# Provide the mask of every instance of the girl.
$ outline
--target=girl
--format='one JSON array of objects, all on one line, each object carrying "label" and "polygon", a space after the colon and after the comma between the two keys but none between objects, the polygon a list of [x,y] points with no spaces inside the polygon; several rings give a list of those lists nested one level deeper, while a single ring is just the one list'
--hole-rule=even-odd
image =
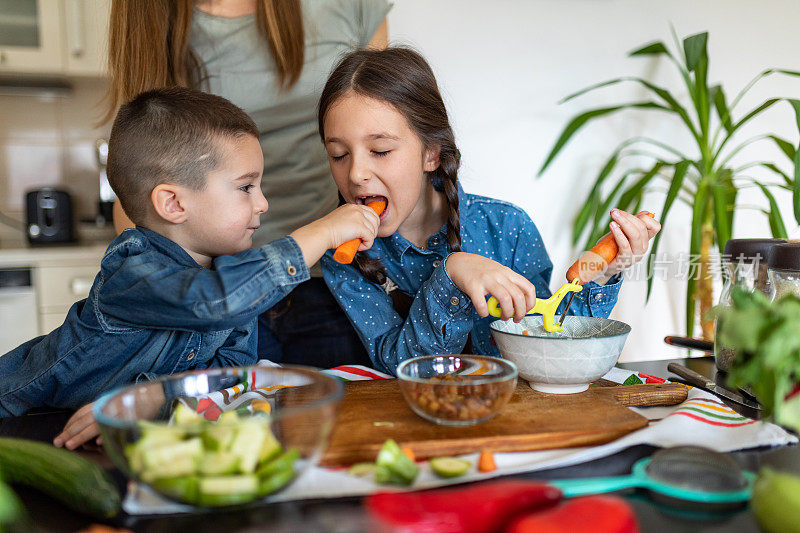
[{"label": "girl", "polygon": [[[524,212],[510,203],[465,193],[457,182],[459,151],[432,71],[422,56],[408,49],[390,48],[379,51],[355,51],[346,56],[333,71],[322,93],[318,113],[319,129],[342,202],[364,204],[376,199],[386,201],[375,243],[369,251],[358,253],[353,265],[336,264],[330,251],[322,260],[324,279],[353,324],[377,369],[394,374],[398,364],[409,357],[428,354],[469,353],[500,355],[491,342],[486,295],[495,295],[503,310],[502,318],[520,320],[538,297],[548,297],[552,266],[537,228]],[[611,230],[621,252],[598,277],[578,292],[569,312],[574,314],[607,317],[617,299],[622,271],[640,258],[661,226],[643,212],[636,216],[614,209]]]}]

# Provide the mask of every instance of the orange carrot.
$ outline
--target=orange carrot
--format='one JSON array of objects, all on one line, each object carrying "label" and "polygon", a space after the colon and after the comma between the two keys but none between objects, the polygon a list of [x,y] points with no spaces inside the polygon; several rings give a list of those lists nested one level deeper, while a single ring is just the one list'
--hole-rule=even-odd
[{"label": "orange carrot", "polygon": [[412,448],[408,446],[406,446],[401,448],[401,452],[412,461],[416,461],[414,452]]},{"label": "orange carrot", "polygon": [[[577,282],[582,285],[592,280],[617,256],[619,249],[613,234],[611,232],[603,238],[593,247],[582,255],[576,262],[571,265],[567,272],[566,276],[568,282],[572,282],[577,279]],[[647,215],[653,218],[656,216],[652,213],[647,213]]]},{"label": "orange carrot", "polygon": [[[348,264],[352,262],[356,253],[361,243],[361,239],[356,238],[341,244],[336,249],[333,255],[335,261],[344,264]],[[370,207],[379,215],[383,212],[386,206],[386,201],[374,201],[367,204]]]},{"label": "orange carrot", "polygon": [[478,471],[483,472],[490,472],[496,470],[497,468],[494,458],[493,452],[486,450],[481,451],[478,463]]}]

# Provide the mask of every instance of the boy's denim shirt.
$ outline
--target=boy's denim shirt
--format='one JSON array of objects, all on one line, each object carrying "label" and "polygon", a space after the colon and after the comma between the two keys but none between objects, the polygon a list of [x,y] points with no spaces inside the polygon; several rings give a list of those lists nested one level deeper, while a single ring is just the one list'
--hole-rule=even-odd
[{"label": "boy's denim shirt", "polygon": [[47,335],[36,338],[0,357],[0,417],[17,416],[32,408],[43,406],[75,408],[95,400],[100,394],[138,379],[201,368],[248,365],[256,362],[257,315],[268,309],[309,276],[300,248],[290,236],[259,248],[247,250],[233,256],[221,256],[214,259],[212,269],[201,268],[178,244],[151,230],[138,227],[124,231],[111,243],[104,256],[88,298],[71,306],[64,324]]},{"label": "boy's denim shirt", "polygon": [[[441,230],[428,238],[425,249],[419,248],[397,233],[388,237],[376,239],[368,255],[380,258],[390,279],[405,293],[414,297],[408,318],[404,321],[394,309],[392,301],[382,287],[367,280],[354,265],[343,265],[334,261],[330,250],[322,260],[324,278],[356,329],[377,369],[394,375],[400,362],[415,356],[434,354],[460,354],[470,334],[474,353],[500,356],[491,340],[489,326],[495,317],[481,318],[475,310],[469,297],[457,288],[445,270],[445,261],[451,252],[446,237],[446,225]],[[525,212],[510,203],[466,193],[459,186],[459,204],[461,228],[462,251],[485,256],[511,268],[534,283],[538,299],[552,295],[549,285],[553,267],[537,228]],[[613,308],[621,285],[621,276],[615,276],[604,287],[590,281],[576,296],[568,314],[607,317]],[[566,297],[559,308],[559,313],[566,304]]]}]

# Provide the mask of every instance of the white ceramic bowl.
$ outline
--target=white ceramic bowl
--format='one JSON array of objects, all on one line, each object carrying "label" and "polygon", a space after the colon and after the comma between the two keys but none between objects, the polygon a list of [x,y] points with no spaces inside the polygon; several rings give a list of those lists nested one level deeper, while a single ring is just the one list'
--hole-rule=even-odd
[{"label": "white ceramic bowl", "polygon": [[534,389],[542,392],[568,394],[586,390],[590,383],[600,378],[614,366],[621,352],[631,328],[628,324],[615,320],[595,317],[567,316],[564,323],[564,333],[548,333],[544,331],[542,317],[537,315],[525,317],[520,323],[500,320],[494,322],[489,326],[502,357],[517,364],[519,376],[528,381]]}]

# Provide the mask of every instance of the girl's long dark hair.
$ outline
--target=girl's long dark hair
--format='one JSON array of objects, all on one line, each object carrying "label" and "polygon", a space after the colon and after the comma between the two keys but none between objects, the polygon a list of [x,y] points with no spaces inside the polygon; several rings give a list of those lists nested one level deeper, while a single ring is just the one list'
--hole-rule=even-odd
[{"label": "girl's long dark hair", "polygon": [[[318,112],[319,132],[324,143],[324,118],[330,106],[349,91],[391,104],[396,109],[403,115],[426,149],[440,147],[440,165],[435,171],[429,172],[428,176],[436,190],[443,192],[448,206],[447,229],[447,239],[451,252],[461,251],[457,173],[460,162],[460,155],[442,98],[431,68],[422,56],[411,49],[399,47],[391,47],[381,50],[362,50],[351,52],[342,59],[331,74],[321,95]],[[366,278],[382,285],[386,280],[385,268],[378,259],[370,258],[363,252],[359,252],[354,262]]]}]

